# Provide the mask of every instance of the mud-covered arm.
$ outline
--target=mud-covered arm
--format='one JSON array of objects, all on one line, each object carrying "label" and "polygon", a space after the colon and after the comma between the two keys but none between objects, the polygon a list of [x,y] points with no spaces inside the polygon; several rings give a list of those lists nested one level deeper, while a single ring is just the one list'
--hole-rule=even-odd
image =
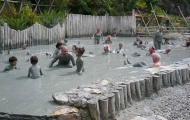
[{"label": "mud-covered arm", "polygon": [[79,64],[80,63],[79,73],[80,72],[83,70],[84,66],[83,60],[80,60]]},{"label": "mud-covered arm", "polygon": [[56,56],[50,63],[48,67],[51,68],[54,63],[58,60],[59,54],[57,55]]},{"label": "mud-covered arm", "polygon": [[70,58],[73,66],[75,66],[75,64],[76,64],[74,59],[72,55],[70,55]]},{"label": "mud-covered arm", "polygon": [[41,68],[40,69],[40,75],[43,75]]},{"label": "mud-covered arm", "polygon": [[27,77],[30,77],[30,68],[29,68]]}]

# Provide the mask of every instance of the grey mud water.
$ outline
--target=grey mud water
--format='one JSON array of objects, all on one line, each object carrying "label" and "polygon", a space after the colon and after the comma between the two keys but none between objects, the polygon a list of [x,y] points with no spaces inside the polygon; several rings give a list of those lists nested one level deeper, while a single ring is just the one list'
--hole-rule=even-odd
[{"label": "grey mud water", "polygon": [[[83,57],[85,71],[83,75],[79,75],[75,72],[76,66],[72,68],[64,68],[56,66],[55,62],[52,68],[48,68],[49,64],[53,58],[51,56],[47,56],[46,53],[50,54],[52,55],[55,49],[55,43],[50,45],[39,45],[27,48],[26,50],[18,49],[11,50],[9,55],[6,50],[0,55],[0,65],[1,71],[3,71],[4,67],[8,64],[8,58],[11,56],[16,56],[18,59],[17,69],[8,72],[1,72],[0,73],[0,112],[12,114],[23,114],[40,116],[43,115],[51,115],[57,105],[52,98],[52,94],[58,92],[62,92],[76,88],[81,85],[90,83],[93,81],[106,79],[115,82],[122,80],[134,78],[139,78],[150,74],[143,70],[145,68],[136,68],[132,66],[133,63],[142,62],[146,62],[148,67],[152,65],[152,60],[150,56],[146,56],[147,51],[133,46],[133,41],[137,38],[131,37],[121,37],[113,38],[113,42],[110,46],[111,50],[118,48],[121,41],[124,45],[125,53],[128,59],[132,64],[123,65],[126,58],[122,54],[114,53],[103,55],[103,42],[105,41],[100,41],[100,45],[94,45],[94,40],[86,37],[84,38],[76,38],[68,39],[67,47],[71,52],[71,46],[74,44],[78,45],[78,41],[80,41],[80,46],[86,48],[85,55],[90,57]],[[182,47],[177,45],[171,45],[170,47],[172,51],[168,54],[161,54],[161,60],[163,65],[168,65],[181,60],[185,58],[189,57],[189,48]],[[32,65],[27,61],[32,54],[38,57],[39,61],[37,65],[41,67],[44,74],[40,79],[36,79],[27,78],[28,69]],[[142,38],[143,41],[148,41],[147,47],[153,45],[152,38]],[[175,40],[174,43],[182,45],[186,41],[181,41]],[[136,52],[141,54],[141,56],[137,57],[130,55]],[[168,45],[163,45],[162,48],[164,49],[168,47]],[[95,55],[89,54],[91,51]],[[27,56],[27,52],[31,54]],[[73,55],[75,58],[76,60],[76,55]]]}]

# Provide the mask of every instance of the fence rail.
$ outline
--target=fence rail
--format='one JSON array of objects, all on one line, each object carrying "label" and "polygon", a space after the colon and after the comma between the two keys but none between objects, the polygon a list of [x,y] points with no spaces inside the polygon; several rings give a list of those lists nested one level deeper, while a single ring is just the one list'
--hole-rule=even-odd
[{"label": "fence rail", "polygon": [[96,30],[97,27],[101,27],[100,28],[104,35],[110,34],[111,35],[115,34],[119,35],[128,36],[132,36],[136,35],[136,19],[133,10],[133,12],[132,16],[107,16],[109,15],[101,16],[82,15],[78,14],[69,14],[66,19],[62,24],[58,24],[52,28],[48,28],[36,23],[32,26],[26,29],[21,31],[19,30],[15,30],[10,28],[7,23],[4,23],[4,25],[0,27],[0,48],[1,50],[8,49],[20,48],[23,44],[27,44],[29,46],[46,44],[50,44],[64,39],[65,37],[69,37],[69,38],[73,37],[92,36]]}]

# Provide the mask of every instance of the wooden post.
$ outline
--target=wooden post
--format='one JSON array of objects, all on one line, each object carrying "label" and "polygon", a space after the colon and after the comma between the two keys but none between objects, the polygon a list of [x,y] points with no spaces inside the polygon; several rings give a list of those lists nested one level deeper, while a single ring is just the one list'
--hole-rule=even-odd
[{"label": "wooden post", "polygon": [[142,100],[145,96],[146,91],[145,84],[145,80],[144,79],[141,79],[139,80],[140,84],[141,94],[141,98]]},{"label": "wooden post", "polygon": [[182,76],[182,81],[184,85],[186,82],[186,72],[187,72],[185,68],[183,68],[182,70],[181,68]]},{"label": "wooden post", "polygon": [[170,80],[170,75],[171,77],[170,72],[171,71],[167,71],[167,77],[168,85],[169,87],[171,85]]},{"label": "wooden post", "polygon": [[162,76],[163,84],[164,87],[168,87],[168,83],[167,74],[168,73],[162,72]]},{"label": "wooden post", "polygon": [[153,91],[153,76],[148,76],[146,77],[150,79],[150,89],[152,93]]},{"label": "wooden post", "polygon": [[189,75],[189,71],[186,67],[186,79],[188,83],[190,80]]},{"label": "wooden post", "polygon": [[130,83],[128,83],[126,84],[127,90],[127,95],[128,101],[131,105],[132,103],[132,99],[131,92]]},{"label": "wooden post", "polygon": [[183,15],[183,14],[179,6],[178,7],[178,8],[180,12],[180,13],[182,16],[187,26],[188,28],[189,26],[189,25],[184,16]]},{"label": "wooden post", "polygon": [[156,20],[159,27],[160,27],[160,25],[158,21],[154,10],[151,3],[150,3],[152,10]]},{"label": "wooden post", "polygon": [[119,90],[120,98],[120,108],[123,110],[125,107],[124,96],[124,92],[122,87],[118,87],[115,89]]},{"label": "wooden post", "polygon": [[106,96],[108,96],[108,108],[109,118],[111,119],[115,119],[115,94],[111,93],[110,93]]},{"label": "wooden post", "polygon": [[170,71],[170,80],[171,86],[174,86],[175,84],[175,71]]},{"label": "wooden post", "polygon": [[190,80],[190,68],[188,68],[189,78],[189,82]]},{"label": "wooden post", "polygon": [[126,85],[122,85],[124,84],[118,86],[123,88],[124,98],[125,108],[126,108],[128,103],[127,98],[127,89]]},{"label": "wooden post", "polygon": [[98,100],[96,99],[92,99],[87,102],[88,104],[88,108],[92,119],[95,120],[100,120],[100,114]]},{"label": "wooden post", "polygon": [[163,9],[163,12],[168,19],[170,23],[176,32],[177,32],[173,24],[168,16]]},{"label": "wooden post", "polygon": [[136,7],[138,11],[141,16],[143,22],[147,31],[149,35],[150,36],[151,36],[146,23],[145,22],[143,17],[141,13],[137,7]]},{"label": "wooden post", "polygon": [[140,100],[142,99],[141,95],[140,82],[139,81],[135,81],[135,87],[139,101]]},{"label": "wooden post", "polygon": [[119,90],[114,90],[111,92],[115,94],[115,109],[117,112],[118,114],[120,110],[120,95]]},{"label": "wooden post", "polygon": [[151,82],[150,78],[146,77],[148,78],[145,78],[145,89],[146,93],[145,91],[145,96],[150,97],[152,92],[151,88],[152,86],[151,87]]},{"label": "wooden post", "polygon": [[176,80],[178,84],[182,85],[182,79],[180,74],[180,70],[175,70],[175,74]]},{"label": "wooden post", "polygon": [[160,89],[160,77],[156,75],[154,75],[153,78],[153,86],[154,90],[158,93],[158,92]]},{"label": "wooden post", "polygon": [[159,85],[160,83],[160,87],[162,87],[163,86],[162,81],[162,73],[160,72],[154,74],[160,77],[159,83],[160,81]]},{"label": "wooden post", "polygon": [[99,100],[99,101],[100,115],[102,120],[108,120],[108,98],[104,96],[105,97],[101,97]]},{"label": "wooden post", "polygon": [[130,87],[131,95],[133,100],[136,100],[137,98],[135,87],[135,82],[133,81],[134,82],[130,82]]}]

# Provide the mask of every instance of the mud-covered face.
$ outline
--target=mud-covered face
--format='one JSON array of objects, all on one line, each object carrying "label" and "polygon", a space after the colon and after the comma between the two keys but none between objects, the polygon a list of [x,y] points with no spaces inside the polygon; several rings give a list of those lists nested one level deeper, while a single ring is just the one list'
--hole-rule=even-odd
[{"label": "mud-covered face", "polygon": [[119,45],[120,50],[123,46],[123,44],[119,44]]},{"label": "mud-covered face", "polygon": [[17,65],[17,61],[12,62],[11,63],[10,62],[11,66],[16,66]]},{"label": "mud-covered face", "polygon": [[154,53],[154,49],[153,48],[149,48],[149,52],[150,54]]},{"label": "mud-covered face", "polygon": [[100,32],[100,28],[97,28],[97,32]]},{"label": "mud-covered face", "polygon": [[63,47],[61,51],[63,56],[68,56],[68,49],[64,47]]},{"label": "mud-covered face", "polygon": [[104,51],[107,52],[109,51],[108,47],[104,47]]},{"label": "mud-covered face", "polygon": [[72,47],[73,52],[74,51],[76,50],[76,49],[74,45]]},{"label": "mud-covered face", "polygon": [[60,50],[61,50],[63,46],[61,45],[57,48]]},{"label": "mud-covered face", "polygon": [[159,30],[161,33],[164,29],[165,28],[160,28]]},{"label": "mud-covered face", "polygon": [[168,48],[167,47],[166,52],[167,54],[172,50]]}]

